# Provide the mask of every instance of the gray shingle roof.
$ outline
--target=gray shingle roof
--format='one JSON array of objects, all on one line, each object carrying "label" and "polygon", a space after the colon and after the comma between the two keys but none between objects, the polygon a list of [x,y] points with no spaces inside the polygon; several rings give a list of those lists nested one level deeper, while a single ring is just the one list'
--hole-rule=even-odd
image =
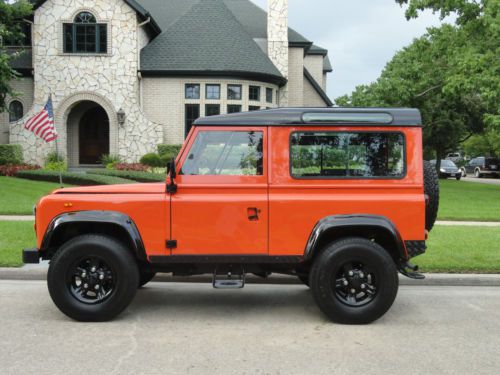
[{"label": "gray shingle roof", "polygon": [[[172,16],[165,16],[154,15],[162,22],[171,23],[168,28],[162,27],[164,32],[156,38],[141,51],[141,69],[142,73],[188,75],[199,74],[207,75],[212,74],[247,77],[254,77],[260,80],[282,84],[286,81],[275,66],[270,60],[228,8],[223,0],[198,0],[175,21],[171,21]],[[174,7],[178,14],[182,12],[182,7]],[[170,10],[171,6],[164,6],[164,12]],[[148,6],[144,0],[144,6]]]},{"label": "gray shingle roof", "polygon": [[331,62],[328,56],[328,50],[325,49],[316,45],[312,45],[310,49],[308,50],[307,54],[310,55],[321,55],[324,57],[323,64],[323,72],[332,72],[333,70]]}]

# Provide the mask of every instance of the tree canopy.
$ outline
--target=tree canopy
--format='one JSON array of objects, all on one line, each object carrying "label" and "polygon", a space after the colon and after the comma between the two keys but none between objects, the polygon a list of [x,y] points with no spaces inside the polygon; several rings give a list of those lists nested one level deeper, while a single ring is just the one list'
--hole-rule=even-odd
[{"label": "tree canopy", "polygon": [[420,11],[427,9],[439,12],[442,18],[452,13],[457,15],[456,25],[445,24],[437,28],[429,28],[426,34],[416,39],[408,46],[399,51],[386,66],[376,82],[366,85],[358,86],[353,93],[336,99],[337,105],[350,106],[407,106],[420,108],[424,123],[424,143],[427,153],[433,152],[439,160],[446,152],[455,151],[460,144],[476,134],[494,134],[500,131],[500,27],[498,11],[500,7],[500,1],[434,0],[396,0],[401,4],[408,4],[406,14],[408,18],[417,17]]},{"label": "tree canopy", "polygon": [[21,52],[20,50],[13,53],[9,52],[5,46],[6,44],[13,45],[17,45],[25,36],[23,33],[22,22],[23,18],[28,17],[32,12],[32,5],[27,1],[21,0],[10,3],[4,0],[0,0],[0,113],[6,111],[6,100],[7,96],[15,96],[11,86],[11,81],[17,78],[18,74],[11,68],[10,63],[11,59],[16,57]]}]

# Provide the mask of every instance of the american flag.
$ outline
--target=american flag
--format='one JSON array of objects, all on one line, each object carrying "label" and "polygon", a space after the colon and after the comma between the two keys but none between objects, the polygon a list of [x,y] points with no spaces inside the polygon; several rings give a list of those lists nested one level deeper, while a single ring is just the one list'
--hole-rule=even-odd
[{"label": "american flag", "polygon": [[26,122],[25,129],[29,130],[42,139],[47,143],[51,142],[57,139],[58,135],[54,125],[54,118],[52,100],[50,95],[46,104],[42,110],[36,115]]}]

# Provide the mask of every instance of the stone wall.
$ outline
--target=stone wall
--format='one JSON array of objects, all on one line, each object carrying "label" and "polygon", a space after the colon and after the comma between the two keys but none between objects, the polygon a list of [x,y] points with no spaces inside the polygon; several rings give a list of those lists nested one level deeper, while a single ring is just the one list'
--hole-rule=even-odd
[{"label": "stone wall", "polygon": [[[33,48],[35,79],[33,114],[40,110],[46,102],[48,95],[52,94],[54,106],[56,126],[59,133],[59,145],[63,154],[67,154],[67,118],[73,106],[83,100],[92,100],[105,108],[110,120],[110,133],[115,132],[115,141],[110,143],[110,152],[118,154],[126,161],[135,161],[147,152],[154,151],[163,138],[162,126],[149,121],[142,113],[139,103],[138,57],[140,44],[144,43],[145,35],[139,38],[137,13],[122,0],[48,0],[35,12],[33,38]],[[91,55],[63,54],[62,23],[72,22],[76,14],[83,10],[92,12],[100,23],[108,24],[108,53],[103,55]],[[46,145],[22,128],[22,121],[11,127],[10,142],[22,144],[27,161],[40,163],[49,150],[54,148],[54,144]],[[127,120],[123,126],[117,124],[116,112],[121,108],[126,112]]]},{"label": "stone wall", "polygon": [[[273,108],[277,106],[277,96],[278,86],[272,84],[254,81],[230,79],[201,78],[197,77],[189,78],[171,78],[147,77],[142,79],[143,107],[148,118],[155,122],[163,124],[164,143],[173,144],[181,144],[184,140],[185,104],[200,104],[200,117],[205,116],[205,104],[219,104],[221,107],[221,114],[227,113],[227,105],[233,104],[242,106],[242,111],[248,111],[249,106],[258,106],[262,109],[268,108]],[[205,84],[217,84],[221,85],[221,96],[219,100],[205,99]],[[227,100],[227,85],[232,84],[241,85],[243,90],[242,95],[242,100]],[[185,83],[200,84],[200,99],[185,99]],[[260,101],[249,101],[248,96],[249,85],[255,86],[259,86],[261,89]],[[266,88],[273,88],[273,103],[266,102]]]},{"label": "stone wall", "polygon": [[[288,23],[288,0],[268,0],[268,29],[267,31],[268,55],[271,60],[285,78],[289,77]],[[284,86],[280,90],[279,106],[288,106],[288,87]]]}]

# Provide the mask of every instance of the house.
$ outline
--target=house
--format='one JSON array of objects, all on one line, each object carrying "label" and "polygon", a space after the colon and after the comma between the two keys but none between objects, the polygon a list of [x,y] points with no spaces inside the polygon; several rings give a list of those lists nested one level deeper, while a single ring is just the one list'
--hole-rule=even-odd
[{"label": "house", "polygon": [[[288,26],[288,0],[269,0],[267,13],[249,0],[45,0],[36,3],[33,18],[25,21],[31,25],[31,36],[25,53],[13,60],[12,65],[23,77],[11,83],[20,96],[9,101],[10,114],[0,114],[0,143],[22,144],[26,162],[42,164],[45,156],[55,146],[45,144],[23,128],[25,121],[40,110],[52,94],[55,123],[59,134],[58,145],[72,167],[97,165],[102,154],[116,154],[126,161],[137,161],[143,154],[156,151],[157,145],[162,143],[175,144],[182,143],[194,120],[199,117],[231,112],[246,111],[284,106],[332,106],[326,94],[326,76],[332,69],[327,51],[317,46]],[[13,51],[20,47],[8,47]]]}]

